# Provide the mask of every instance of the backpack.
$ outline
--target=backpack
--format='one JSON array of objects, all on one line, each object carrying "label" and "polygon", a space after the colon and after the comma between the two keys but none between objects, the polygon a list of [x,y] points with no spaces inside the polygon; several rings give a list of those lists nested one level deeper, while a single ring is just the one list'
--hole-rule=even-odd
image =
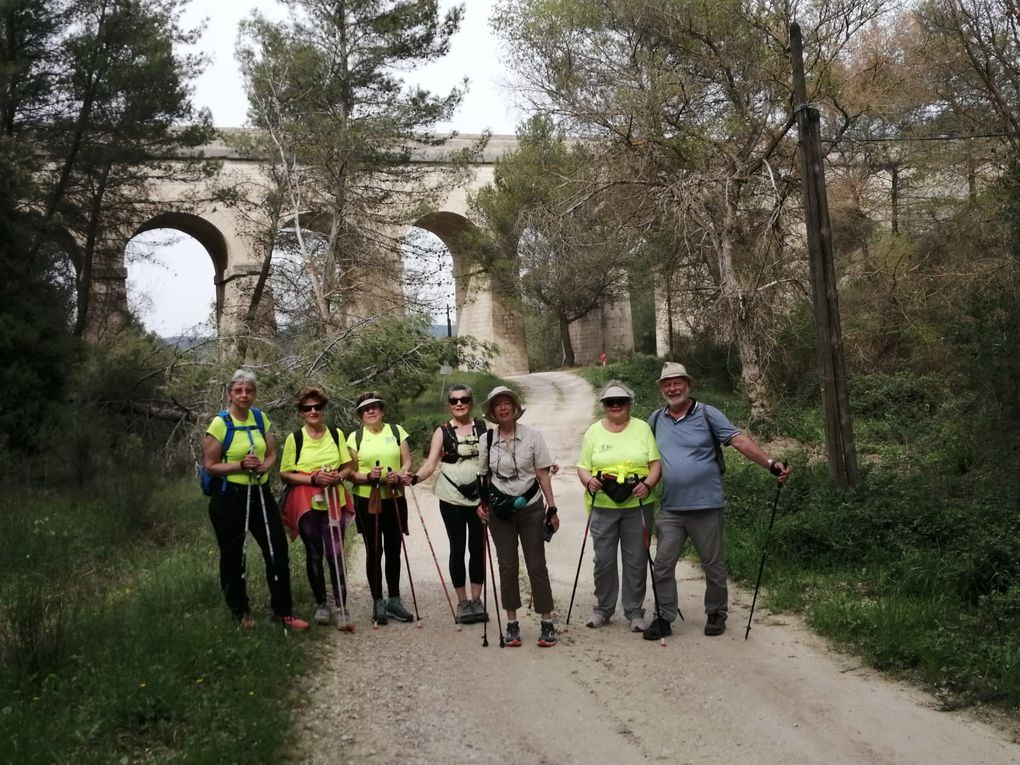
[{"label": "backpack", "polygon": [[[706,405],[702,404],[701,411],[704,418],[712,439],[712,443],[720,475],[724,475],[726,471],[725,460],[724,455],[718,441],[710,419],[707,414]],[[662,407],[653,413],[650,424],[653,436],[656,434],[656,426],[661,415],[666,411],[666,407]],[[692,406],[695,406],[698,402],[692,399]]]},{"label": "backpack", "polygon": [[[451,426],[449,421],[440,426],[443,438],[443,449],[441,461],[445,463],[452,464],[462,461],[463,458],[458,454],[457,450],[458,440],[455,428]],[[480,440],[487,430],[486,422],[480,419],[476,419],[472,422],[474,426],[473,431],[476,436]]]},{"label": "backpack", "polygon": [[[207,471],[200,461],[197,466],[198,479],[203,495],[212,496],[226,492],[227,477],[216,476]],[[251,431],[254,427],[249,425],[239,426],[235,424],[228,410],[222,410],[216,416],[222,418],[226,425],[226,431],[221,446],[221,462],[225,456],[237,430],[244,431],[252,442]],[[260,409],[252,407],[251,411],[255,421],[255,426],[265,439],[266,432],[264,418]]]},{"label": "backpack", "polygon": [[[303,429],[299,428],[293,432],[295,447],[295,463],[299,463],[303,444]],[[332,435],[334,442],[338,449],[338,454],[341,442],[338,428],[332,426],[327,429]]]},{"label": "backpack", "polygon": [[[355,450],[360,452],[360,448],[364,435],[364,427],[362,426],[355,431]],[[400,444],[400,440],[398,428],[395,424],[390,423],[389,426],[393,436],[398,445]]]}]

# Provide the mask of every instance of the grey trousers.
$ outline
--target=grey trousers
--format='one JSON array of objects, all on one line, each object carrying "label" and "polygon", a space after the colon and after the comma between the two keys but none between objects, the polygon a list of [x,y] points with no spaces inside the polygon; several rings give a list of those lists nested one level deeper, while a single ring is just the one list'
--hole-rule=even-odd
[{"label": "grey trousers", "polygon": [[594,554],[594,595],[596,603],[593,610],[609,618],[615,613],[617,599],[620,593],[620,578],[617,563],[617,551],[619,548],[623,575],[621,605],[626,619],[642,618],[645,612],[644,605],[647,579],[648,561],[644,530],[646,525],[652,523],[652,508],[605,508],[593,507],[591,511],[590,530]]},{"label": "grey trousers", "polygon": [[728,608],[727,572],[723,558],[723,535],[724,513],[722,508],[703,510],[677,512],[661,511],[655,524],[658,535],[657,550],[654,563],[654,573],[659,602],[659,616],[670,622],[676,621],[678,605],[678,597],[675,568],[688,536],[700,558],[706,579],[705,613],[719,613],[725,618]]},{"label": "grey trousers", "polygon": [[497,557],[500,583],[501,607],[508,611],[518,610],[522,604],[519,579],[518,539],[522,549],[531,587],[534,610],[541,614],[552,612],[554,606],[546,561],[544,535],[545,512],[543,503],[539,500],[513,513],[507,518],[501,519],[490,513],[489,526]]}]

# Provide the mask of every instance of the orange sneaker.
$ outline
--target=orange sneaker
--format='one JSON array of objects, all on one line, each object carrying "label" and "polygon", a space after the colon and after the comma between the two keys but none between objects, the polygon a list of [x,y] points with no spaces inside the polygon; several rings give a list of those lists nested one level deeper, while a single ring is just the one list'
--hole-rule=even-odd
[{"label": "orange sneaker", "polygon": [[286,616],[279,619],[285,629],[289,630],[302,632],[309,630],[309,623],[297,617],[291,616]]}]

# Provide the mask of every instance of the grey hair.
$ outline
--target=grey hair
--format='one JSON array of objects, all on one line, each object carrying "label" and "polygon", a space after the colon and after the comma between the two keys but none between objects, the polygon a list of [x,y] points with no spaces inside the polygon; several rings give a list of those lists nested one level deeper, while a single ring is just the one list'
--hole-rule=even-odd
[{"label": "grey hair", "polygon": [[469,395],[467,396],[473,397],[473,391],[471,387],[465,384],[461,383],[457,383],[452,385],[451,385],[448,392],[452,394],[455,391],[463,390]]},{"label": "grey hair", "polygon": [[233,388],[235,384],[244,382],[250,384],[253,388],[257,388],[257,384],[255,374],[249,370],[243,369],[239,369],[234,372],[227,386],[227,390],[229,391]]}]

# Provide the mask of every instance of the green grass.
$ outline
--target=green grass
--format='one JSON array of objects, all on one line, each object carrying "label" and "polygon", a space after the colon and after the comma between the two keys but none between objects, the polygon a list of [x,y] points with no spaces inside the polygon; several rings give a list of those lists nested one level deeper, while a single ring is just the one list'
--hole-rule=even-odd
[{"label": "green grass", "polygon": [[[95,496],[32,491],[5,492],[0,553],[0,762],[21,763],[148,761],[160,763],[273,763],[292,741],[286,691],[304,666],[307,636],[289,637],[267,624],[243,634],[229,618],[218,588],[216,548],[202,498],[192,480],[169,483],[156,488],[128,479]],[[259,576],[251,579],[252,603],[265,603],[269,596]]]}]

